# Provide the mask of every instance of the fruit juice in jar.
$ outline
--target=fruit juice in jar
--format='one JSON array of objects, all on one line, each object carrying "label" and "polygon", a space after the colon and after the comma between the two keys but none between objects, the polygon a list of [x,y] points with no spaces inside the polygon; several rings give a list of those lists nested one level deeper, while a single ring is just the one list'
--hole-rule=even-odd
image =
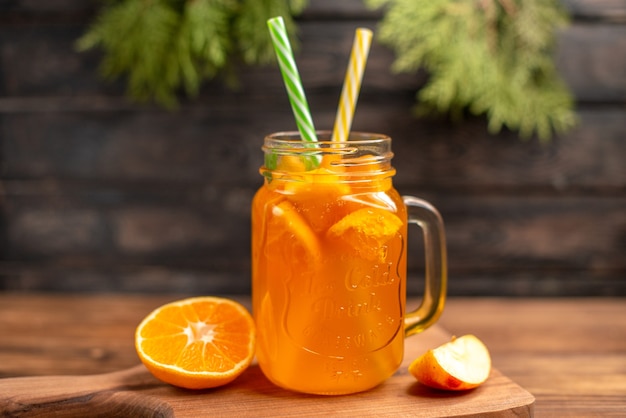
[{"label": "fruit juice in jar", "polygon": [[356,152],[349,146],[330,145],[322,154],[308,155],[304,152],[274,150],[262,171],[266,180],[254,198],[252,211],[253,305],[258,334],[256,355],[262,371],[273,383],[288,389],[315,394],[343,394],[367,390],[381,383],[396,371],[403,359],[404,330],[407,214],[401,197],[392,186],[391,151],[386,148]]}]

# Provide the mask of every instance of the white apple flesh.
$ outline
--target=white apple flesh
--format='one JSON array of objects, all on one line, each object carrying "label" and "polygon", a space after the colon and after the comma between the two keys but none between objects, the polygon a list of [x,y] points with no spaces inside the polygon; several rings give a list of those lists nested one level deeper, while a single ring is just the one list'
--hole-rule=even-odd
[{"label": "white apple flesh", "polygon": [[470,334],[457,338],[434,349],[428,351],[411,363],[408,371],[423,384],[434,388],[446,390],[465,390],[475,388],[488,379],[491,369],[491,359],[487,347],[476,337]]}]

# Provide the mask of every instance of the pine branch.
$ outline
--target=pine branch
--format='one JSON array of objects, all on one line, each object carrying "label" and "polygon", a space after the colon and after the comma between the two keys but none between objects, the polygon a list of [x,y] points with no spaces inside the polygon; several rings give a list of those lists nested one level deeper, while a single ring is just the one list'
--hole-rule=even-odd
[{"label": "pine branch", "polygon": [[[238,41],[242,57],[247,64],[255,64],[259,63],[264,64],[275,62],[275,54],[270,37],[266,36],[267,30],[267,20],[272,17],[277,16],[283,16],[288,33],[294,35],[296,27],[291,16],[301,12],[308,1],[301,0],[285,0],[281,1],[271,0],[242,0],[239,13],[235,20],[234,27],[234,33],[235,37]],[[297,44],[293,42],[294,48]]]},{"label": "pine branch", "polygon": [[490,133],[497,133],[504,127],[517,131],[523,139],[536,134],[541,140],[548,140],[556,133],[562,133],[574,126],[576,121],[571,94],[559,77],[552,59],[556,29],[567,24],[567,16],[557,0],[365,0],[370,7],[386,7],[384,18],[380,24],[378,39],[393,48],[396,54],[393,69],[399,72],[413,72],[423,67],[431,74],[428,82],[417,94],[418,114],[434,112],[461,115],[465,109],[474,114],[486,114]]},{"label": "pine branch", "polygon": [[234,78],[232,71],[240,57],[246,64],[261,64],[273,62],[273,50],[266,26],[266,19],[276,15],[283,15],[291,35],[296,31],[292,16],[303,10],[309,0],[111,0],[106,3],[95,21],[77,42],[78,49],[83,51],[100,47],[104,53],[99,71],[105,79],[127,78],[127,94],[136,101],[155,101],[168,107],[176,106],[181,89],[189,96],[197,95],[203,81],[222,76]]}]

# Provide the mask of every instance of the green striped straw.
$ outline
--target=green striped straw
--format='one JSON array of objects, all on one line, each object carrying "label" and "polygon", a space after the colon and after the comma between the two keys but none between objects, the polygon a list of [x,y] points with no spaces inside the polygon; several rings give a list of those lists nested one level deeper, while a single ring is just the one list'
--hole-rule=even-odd
[{"label": "green striped straw", "polygon": [[[317,142],[317,138],[314,126],[304,91],[287,34],[283,18],[279,16],[269,19],[267,22],[269,30],[289,99],[295,118],[298,129],[303,140],[309,142]],[[309,160],[315,167],[319,162],[318,156],[311,156]]]}]

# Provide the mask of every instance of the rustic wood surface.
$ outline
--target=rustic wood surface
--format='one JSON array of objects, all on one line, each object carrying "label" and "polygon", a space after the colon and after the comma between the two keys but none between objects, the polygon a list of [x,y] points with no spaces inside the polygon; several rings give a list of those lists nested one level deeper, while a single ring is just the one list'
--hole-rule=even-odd
[{"label": "rustic wood surface", "polygon": [[405,358],[400,370],[384,383],[369,391],[352,395],[331,397],[296,394],[276,387],[264,377],[258,365],[253,364],[234,383],[215,389],[196,391],[178,389],[158,381],[140,364],[125,370],[105,374],[72,376],[62,375],[13,378],[0,379],[0,412],[9,416],[48,416],[59,414],[78,417],[93,414],[101,416],[170,416],[195,418],[201,416],[274,417],[291,416],[375,416],[470,417],[479,415],[486,417],[532,417],[535,398],[494,368],[485,383],[475,390],[460,392],[448,392],[432,390],[416,382],[407,370],[410,361],[428,349],[449,341],[450,335],[436,325],[420,335],[407,339]]},{"label": "rustic wood surface", "polygon": [[[106,83],[96,76],[101,52],[77,53],[74,42],[94,19],[100,3],[69,0],[58,2],[2,2],[0,13],[0,289],[28,291],[249,293],[249,206],[255,190],[260,185],[261,139],[265,133],[296,128],[277,67],[240,69],[240,89],[230,90],[217,81],[206,83],[196,100],[183,100],[178,112],[134,104],[124,98],[124,82]],[[472,117],[457,125],[445,119],[415,119],[411,112],[416,91],[425,83],[426,73],[394,75],[389,69],[394,54],[377,43],[372,46],[353,129],[385,132],[394,138],[396,186],[401,193],[425,197],[439,208],[448,227],[450,295],[626,296],[626,248],[626,3],[622,0],[562,0],[572,15],[572,25],[559,33],[556,60],[559,71],[576,96],[580,126],[545,145],[534,138],[524,142],[510,132],[488,135],[484,118]],[[361,0],[313,0],[299,21],[302,46],[297,58],[317,126],[328,128],[332,125],[354,29],[361,24],[375,29],[380,13],[367,10]],[[421,278],[422,258],[410,256],[410,277]]]},{"label": "rustic wood surface", "polygon": [[[488,382],[493,385],[505,384],[509,378],[535,397],[534,412],[537,417],[557,416],[562,417],[622,416],[626,406],[626,305],[624,299],[599,298],[548,299],[450,298],[438,327],[407,340],[407,349],[412,356],[447,337],[444,329],[456,335],[473,333],[483,340],[490,350],[494,368],[498,370]],[[157,306],[183,296],[79,295],[46,295],[2,293],[0,299],[0,378],[61,375],[89,375],[116,372],[133,367],[138,361],[133,345],[134,328],[144,316]],[[93,401],[109,405],[123,405],[133,401],[132,393],[109,397],[102,394]],[[142,390],[163,390],[150,385],[155,383],[138,369],[126,373],[139,378],[131,384],[145,384]],[[404,388],[413,394],[433,396],[438,401],[447,395],[428,391],[412,382]],[[264,383],[260,394],[271,391],[278,408],[293,399],[284,392],[275,392]],[[246,379],[257,379],[255,368],[240,384],[246,386]],[[408,378],[406,371],[399,370],[398,380]],[[156,399],[150,398],[152,407],[163,407]],[[306,404],[310,399],[298,397],[295,403]],[[288,411],[294,415],[303,411],[297,409]],[[342,399],[333,401],[341,409]],[[421,416],[420,411],[411,411],[413,416]],[[415,306],[416,300],[409,300],[409,307]],[[248,307],[249,299],[239,298]],[[391,401],[387,400],[382,404],[388,407]],[[238,391],[236,384],[230,391]],[[480,397],[478,390],[472,396]],[[462,403],[463,395],[456,399]],[[109,378],[119,379],[119,374]]]}]

